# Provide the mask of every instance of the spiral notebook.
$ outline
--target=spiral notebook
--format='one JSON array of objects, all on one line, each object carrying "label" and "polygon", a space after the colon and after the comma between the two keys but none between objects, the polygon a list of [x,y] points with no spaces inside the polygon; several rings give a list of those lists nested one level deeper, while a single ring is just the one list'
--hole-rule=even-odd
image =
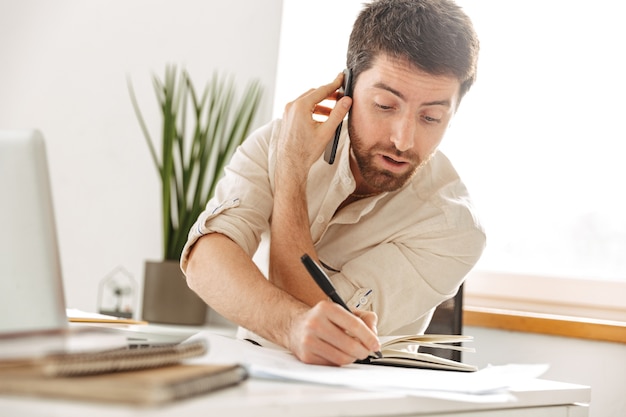
[{"label": "spiral notebook", "polygon": [[171,346],[150,347],[143,349],[120,349],[102,352],[74,353],[60,353],[22,360],[0,360],[0,394],[46,396],[72,399],[149,405],[163,403],[210,392],[218,389],[237,384],[249,377],[246,369],[238,364],[194,364],[184,363],[185,360],[201,356],[207,352],[207,343],[202,339]]},{"label": "spiral notebook", "polygon": [[142,349],[116,349],[103,351],[71,353],[53,353],[42,356],[0,360],[0,380],[9,376],[40,376],[49,378],[56,377],[70,377],[92,375],[115,372],[133,371],[143,369],[175,365],[187,359],[203,356],[208,350],[206,340],[201,339],[184,343],[178,345],[150,347]]},{"label": "spiral notebook", "polygon": [[178,364],[162,367],[75,377],[56,377],[52,378],[39,375],[24,375],[7,378],[0,377],[0,393],[16,395],[38,396],[116,403],[143,405],[156,405],[211,392],[237,384],[248,378],[248,373],[243,366],[236,364]]}]

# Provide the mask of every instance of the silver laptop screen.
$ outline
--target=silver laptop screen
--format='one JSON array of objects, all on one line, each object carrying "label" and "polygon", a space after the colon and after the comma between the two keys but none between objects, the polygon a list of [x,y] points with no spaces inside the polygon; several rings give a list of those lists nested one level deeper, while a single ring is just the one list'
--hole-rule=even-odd
[{"label": "silver laptop screen", "polygon": [[43,136],[36,130],[23,131],[0,131],[0,334],[63,328],[67,327],[63,287],[47,161]]}]

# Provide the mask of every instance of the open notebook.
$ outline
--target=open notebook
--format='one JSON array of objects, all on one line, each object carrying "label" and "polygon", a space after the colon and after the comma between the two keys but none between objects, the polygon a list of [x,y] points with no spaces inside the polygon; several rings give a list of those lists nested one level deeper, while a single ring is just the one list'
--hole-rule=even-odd
[{"label": "open notebook", "polygon": [[46,340],[58,349],[87,349],[91,346],[114,346],[121,341],[128,346],[147,346],[179,343],[193,335],[195,331],[173,330],[161,326],[139,325],[103,329],[91,327],[86,330],[68,324],[49,175],[43,135],[37,130],[20,131],[0,131],[0,231],[0,328],[0,342],[6,346],[9,339],[20,335],[31,338],[33,349],[37,346],[36,340]]}]

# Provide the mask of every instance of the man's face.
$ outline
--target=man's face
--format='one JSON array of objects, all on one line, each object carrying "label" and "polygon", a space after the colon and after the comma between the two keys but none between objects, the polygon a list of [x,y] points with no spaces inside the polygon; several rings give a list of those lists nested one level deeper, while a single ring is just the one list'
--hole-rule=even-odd
[{"label": "man's face", "polygon": [[425,163],[440,143],[456,109],[459,97],[460,82],[454,77],[431,75],[416,68],[403,61],[380,55],[375,61],[373,67],[360,74],[354,86],[353,99],[349,122],[349,131],[354,160],[350,161],[358,167],[358,172],[354,172],[359,192],[394,191],[403,186],[416,172],[421,163]]}]

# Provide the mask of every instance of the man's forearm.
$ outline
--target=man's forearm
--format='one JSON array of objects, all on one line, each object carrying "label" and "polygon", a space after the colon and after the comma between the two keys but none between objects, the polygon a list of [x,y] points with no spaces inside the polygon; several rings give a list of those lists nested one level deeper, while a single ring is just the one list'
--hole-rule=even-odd
[{"label": "man's forearm", "polygon": [[[186,272],[188,284],[202,299],[225,318],[249,329],[269,340],[285,347],[289,347],[287,338],[290,332],[291,320],[296,313],[305,311],[309,308],[267,281],[250,257],[234,242],[224,235],[214,233],[203,237],[197,241],[192,250]],[[274,305],[278,308],[267,309],[267,305]]]},{"label": "man's forearm", "polygon": [[291,178],[283,179],[282,183],[278,183],[275,195],[274,208],[272,215],[270,257],[270,281],[298,299],[311,306],[326,297],[307,273],[300,261],[301,256],[306,253],[317,260],[317,255],[311,238],[306,200],[306,185],[298,183]]},{"label": "man's forearm", "polygon": [[379,350],[380,346],[376,336],[363,321],[330,301],[322,302],[311,308],[266,280],[248,255],[233,241],[221,234],[211,234],[200,238],[193,247],[186,270],[188,283],[209,305],[228,319],[255,332],[260,336],[292,351],[297,358],[307,363],[331,365],[343,365],[366,357],[369,352]]},{"label": "man's forearm", "polygon": [[[327,298],[311,278],[299,260],[305,252],[317,260],[317,255],[310,233],[306,192],[309,171],[323,153],[327,143],[350,108],[351,102],[350,97],[343,97],[332,110],[320,105],[326,99],[333,98],[343,79],[343,74],[339,74],[332,83],[311,90],[286,106],[276,149],[276,166],[274,174],[274,204],[272,213],[270,259],[270,280],[293,296],[311,306],[322,300]],[[328,116],[325,122],[314,121],[314,114]]]}]

